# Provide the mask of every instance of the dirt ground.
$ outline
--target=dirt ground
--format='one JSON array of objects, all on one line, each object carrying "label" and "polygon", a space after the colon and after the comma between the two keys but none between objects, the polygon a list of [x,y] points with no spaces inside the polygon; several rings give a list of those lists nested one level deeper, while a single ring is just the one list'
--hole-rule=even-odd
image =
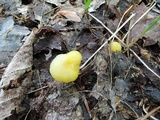
[{"label": "dirt ground", "polygon": [[[84,0],[1,0],[0,5],[0,120],[89,120],[160,120],[160,31],[160,1],[148,0]],[[73,50],[78,50],[82,55],[82,59],[80,67],[80,72],[77,79],[73,82],[69,83],[62,83],[54,80],[49,71],[50,63],[57,55],[67,53]],[[117,52],[113,52],[110,45],[111,41],[115,41],[121,44],[122,50]],[[61,76],[65,75],[60,71]]]}]

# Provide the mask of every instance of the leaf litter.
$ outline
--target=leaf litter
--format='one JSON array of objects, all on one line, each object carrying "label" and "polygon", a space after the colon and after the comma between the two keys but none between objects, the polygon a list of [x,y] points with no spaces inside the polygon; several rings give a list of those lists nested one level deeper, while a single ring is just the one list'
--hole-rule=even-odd
[{"label": "leaf litter", "polygon": [[[83,2],[79,0],[73,1],[52,1],[46,0],[46,2],[32,0],[24,5],[28,7],[23,8],[24,2],[16,1],[12,0],[13,6],[4,0],[1,6],[4,10],[1,14],[1,18],[0,22],[1,28],[1,47],[0,52],[3,57],[5,53],[8,58],[1,58],[0,65],[1,82],[0,100],[0,105],[1,119],[7,118],[10,119],[27,119],[29,120],[33,118],[43,120],[58,120],[62,119],[66,120],[75,119],[79,120],[82,119],[86,120],[91,119],[109,120],[113,119],[117,120],[126,119],[160,119],[158,104],[160,94],[159,79],[154,73],[160,75],[159,56],[159,22],[139,39],[140,34],[156,19],[159,14],[151,10],[130,29],[131,25],[144,14],[144,12],[150,8],[148,1],[133,3],[129,1],[114,1],[106,3],[94,0],[89,8],[95,13],[86,14],[84,8]],[[52,59],[58,54],[67,52],[74,49],[79,50],[83,56],[82,66],[89,58],[90,60],[81,69],[79,77],[74,83],[66,84],[56,82],[51,77],[48,71],[49,65]],[[111,40],[116,40],[116,37],[123,47],[122,53],[111,53],[108,39]],[[114,36],[113,34],[117,29],[118,23],[120,26],[126,21],[128,22]],[[131,52],[127,51],[128,45],[132,43],[138,37],[138,41],[129,48]],[[91,59],[90,57],[105,43],[105,44]],[[125,13],[132,4],[137,4],[131,9]],[[152,72],[141,62],[143,61],[153,72]],[[131,19],[127,20],[132,14],[136,14]],[[4,41],[13,40],[9,42],[4,45]],[[123,38],[127,32],[128,38]],[[121,20],[123,14],[127,15]],[[17,54],[8,55],[9,52]],[[6,23],[8,18],[10,24]],[[8,66],[5,68],[4,62]],[[115,38],[109,38],[113,35]],[[101,25],[97,20],[101,21]],[[21,40],[25,37],[27,39]],[[131,51],[135,51],[135,54]],[[124,41],[119,40],[124,39]]]}]

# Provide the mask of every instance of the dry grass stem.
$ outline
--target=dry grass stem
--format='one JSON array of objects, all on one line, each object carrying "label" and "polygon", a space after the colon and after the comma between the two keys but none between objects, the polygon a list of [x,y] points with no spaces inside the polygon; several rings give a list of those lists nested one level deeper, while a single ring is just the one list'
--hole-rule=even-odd
[{"label": "dry grass stem", "polygon": [[[122,42],[124,41],[119,39],[121,38],[118,38],[116,35],[118,31],[119,33],[119,31],[132,17],[136,14],[132,14],[119,28],[114,32],[116,33],[114,33],[108,28],[98,19],[90,13],[87,13],[92,17],[98,22],[112,34],[112,36],[105,42],[98,48],[100,49],[96,49],[98,50],[93,54],[92,55],[80,68],[81,69],[96,55],[108,42],[109,41],[114,37],[115,37],[126,46],[126,44]],[[155,75],[159,78],[160,78],[160,76],[156,73],[149,67],[147,65],[133,50],[129,48],[129,49],[135,56],[139,61],[141,61],[144,66]],[[131,26],[129,31],[128,30],[128,34],[129,32],[141,19],[154,7],[156,3],[154,3],[140,18]],[[124,35],[124,38],[123,39],[126,37]]]},{"label": "dry grass stem", "polygon": [[160,76],[156,73],[149,67],[147,65],[135,52],[131,49],[129,49],[140,62],[151,72],[160,79]]},{"label": "dry grass stem", "polygon": [[119,28],[120,24],[121,24],[124,17],[132,8],[133,10],[133,5],[129,7],[124,13],[121,18],[117,27],[117,30]]},{"label": "dry grass stem", "polygon": [[29,94],[39,91],[43,89],[48,88],[48,86],[44,86],[42,87],[37,89],[29,92],[26,94]]},{"label": "dry grass stem", "polygon": [[122,100],[119,101],[125,104],[133,111],[137,118],[139,118],[139,116],[138,115],[135,111],[129,104]]},{"label": "dry grass stem", "polygon": [[89,57],[91,58],[87,58],[89,59],[80,67],[81,70],[84,66],[85,67],[86,64],[99,52],[108,42],[109,41],[114,37],[118,38],[118,40],[122,41],[116,36],[116,35],[124,25],[126,25],[135,15],[136,14],[132,14],[119,28],[113,33],[111,37],[102,44],[99,48],[99,49],[96,50],[95,53],[91,54],[93,55]]},{"label": "dry grass stem", "polygon": [[159,120],[153,116],[150,116],[160,109],[160,106],[159,106],[148,113],[145,109],[145,105],[143,105],[143,109],[146,114],[146,115],[136,120],[145,120],[149,117],[150,117],[154,120]]}]

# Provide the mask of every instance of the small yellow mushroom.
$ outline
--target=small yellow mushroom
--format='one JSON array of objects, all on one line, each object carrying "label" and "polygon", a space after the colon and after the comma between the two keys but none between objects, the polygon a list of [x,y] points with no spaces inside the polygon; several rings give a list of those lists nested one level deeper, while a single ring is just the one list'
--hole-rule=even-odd
[{"label": "small yellow mushroom", "polygon": [[56,56],[53,60],[50,65],[50,70],[49,68],[50,73],[55,80],[60,82],[67,83],[75,81],[78,77],[80,69],[80,65],[82,58],[82,56],[80,52],[76,51],[71,51],[65,54],[61,54]]},{"label": "small yellow mushroom", "polygon": [[122,47],[121,47],[120,43],[113,41],[110,43],[110,48],[111,52],[121,52]]}]

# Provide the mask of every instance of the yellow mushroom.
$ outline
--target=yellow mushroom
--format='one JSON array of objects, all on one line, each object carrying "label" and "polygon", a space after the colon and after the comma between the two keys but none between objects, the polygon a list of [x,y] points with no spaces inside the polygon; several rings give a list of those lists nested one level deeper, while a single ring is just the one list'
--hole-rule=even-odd
[{"label": "yellow mushroom", "polygon": [[120,43],[113,41],[111,41],[110,46],[111,53],[112,52],[121,52],[122,47],[121,47]]},{"label": "yellow mushroom", "polygon": [[61,54],[56,56],[53,60],[50,65],[50,70],[49,68],[50,73],[55,80],[60,82],[67,83],[75,81],[78,77],[80,69],[80,65],[82,58],[82,56],[80,52],[76,51],[71,51],[65,54]]}]

